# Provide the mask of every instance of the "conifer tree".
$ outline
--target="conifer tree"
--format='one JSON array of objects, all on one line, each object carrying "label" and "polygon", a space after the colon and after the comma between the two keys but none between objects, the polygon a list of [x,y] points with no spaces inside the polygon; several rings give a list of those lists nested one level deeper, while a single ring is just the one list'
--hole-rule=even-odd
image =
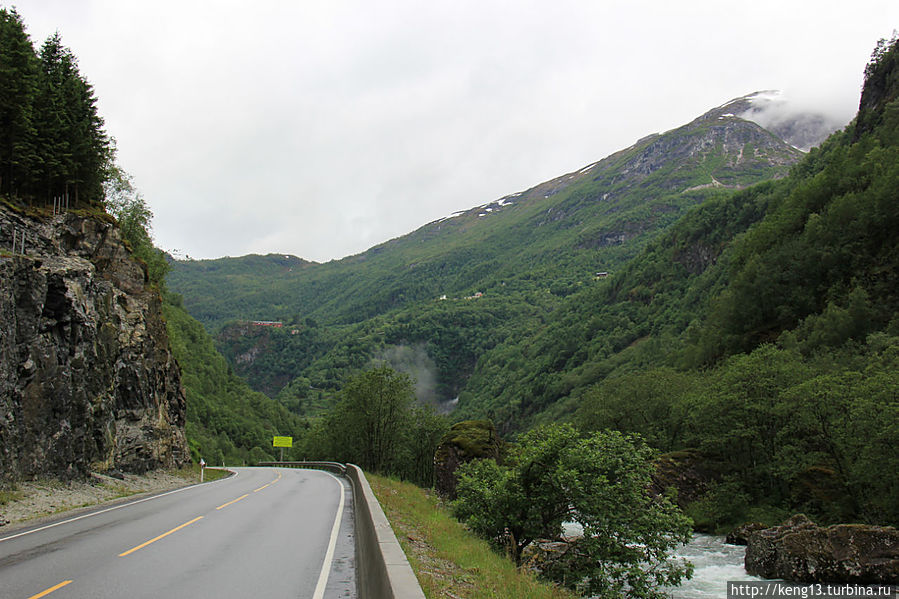
[{"label": "conifer tree", "polygon": [[22,19],[14,9],[0,8],[0,193],[14,195],[30,193],[35,170],[39,162],[36,143],[36,131],[34,125],[33,104],[37,88],[38,65],[32,44],[26,32]]},{"label": "conifer tree", "polygon": [[79,73],[76,59],[71,50],[62,45],[61,36],[57,33],[46,40],[40,51],[41,78],[36,103],[38,126],[39,151],[43,159],[42,180],[38,190],[47,198],[69,192],[75,199],[100,200],[103,194],[102,185],[111,151],[110,141],[103,128],[103,121],[97,113],[96,102],[92,87]]}]

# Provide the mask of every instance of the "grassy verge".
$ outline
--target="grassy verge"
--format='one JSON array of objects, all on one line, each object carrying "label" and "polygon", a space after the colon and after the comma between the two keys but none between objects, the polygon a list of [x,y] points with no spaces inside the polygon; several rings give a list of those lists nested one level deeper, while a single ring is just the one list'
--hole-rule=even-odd
[{"label": "grassy verge", "polygon": [[16,501],[22,498],[23,494],[15,487],[4,489],[0,489],[0,507],[1,507],[12,501]]},{"label": "grassy verge", "polygon": [[[230,470],[225,469],[206,467],[204,475],[204,481],[209,482],[225,478],[231,474]],[[191,468],[194,472],[194,478],[199,481],[199,471],[200,469],[198,465],[192,465]]]},{"label": "grassy verge", "polygon": [[455,599],[574,599],[576,595],[536,579],[533,574],[519,571],[511,561],[493,551],[486,542],[472,534],[453,518],[434,495],[414,485],[372,475],[366,474],[373,490],[384,510],[405,552],[425,594],[430,599],[444,598]]}]

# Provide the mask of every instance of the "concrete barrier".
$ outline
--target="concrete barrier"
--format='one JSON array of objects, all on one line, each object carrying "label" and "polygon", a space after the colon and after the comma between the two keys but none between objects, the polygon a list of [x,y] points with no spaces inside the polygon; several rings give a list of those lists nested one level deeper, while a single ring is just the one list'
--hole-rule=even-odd
[{"label": "concrete barrier", "polygon": [[352,464],[347,464],[347,476],[353,484],[356,534],[356,562],[359,599],[424,599],[425,596],[397,539],[361,468]]},{"label": "concrete barrier", "polygon": [[424,594],[406,557],[390,525],[361,468],[352,464],[345,465],[333,462],[259,462],[258,466],[266,466],[323,469],[335,471],[349,479],[353,487],[355,528],[355,547],[357,590],[359,599],[426,599]]}]

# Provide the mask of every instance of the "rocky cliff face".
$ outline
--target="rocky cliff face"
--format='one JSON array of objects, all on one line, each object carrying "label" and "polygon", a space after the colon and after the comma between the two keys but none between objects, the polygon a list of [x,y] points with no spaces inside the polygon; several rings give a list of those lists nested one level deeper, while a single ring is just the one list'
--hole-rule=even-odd
[{"label": "rocky cliff face", "polygon": [[133,259],[114,224],[102,218],[67,214],[50,217],[27,216],[0,206],[0,480],[49,474],[67,477],[82,475],[91,470],[118,469],[135,472],[180,465],[190,458],[184,434],[185,399],[177,366],[170,350],[158,293],[148,287],[145,268]]}]

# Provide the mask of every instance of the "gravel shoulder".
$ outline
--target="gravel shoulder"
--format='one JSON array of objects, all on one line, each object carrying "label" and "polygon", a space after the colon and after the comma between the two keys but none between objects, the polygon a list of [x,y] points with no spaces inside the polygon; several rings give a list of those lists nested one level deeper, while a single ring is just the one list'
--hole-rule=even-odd
[{"label": "gravel shoulder", "polygon": [[43,479],[15,483],[14,488],[0,491],[0,534],[27,524],[33,524],[65,512],[107,504],[111,504],[133,498],[183,487],[198,483],[198,472],[191,469],[177,470],[158,470],[139,475],[133,474],[119,474],[115,477],[93,472],[88,480],[63,481],[54,479]]}]

